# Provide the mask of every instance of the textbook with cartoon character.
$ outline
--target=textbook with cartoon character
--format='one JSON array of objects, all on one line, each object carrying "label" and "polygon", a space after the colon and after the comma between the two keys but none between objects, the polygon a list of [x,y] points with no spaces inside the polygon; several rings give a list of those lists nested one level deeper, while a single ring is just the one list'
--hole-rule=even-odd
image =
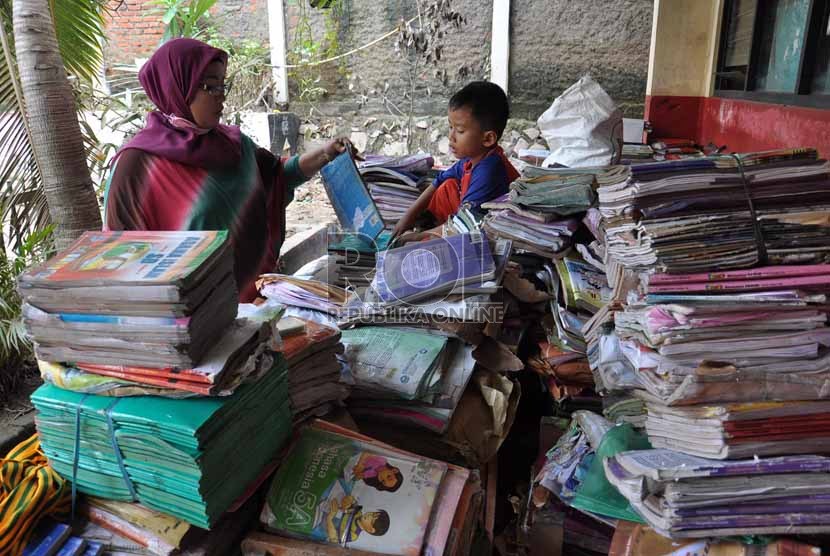
[{"label": "textbook with cartoon character", "polygon": [[383,554],[414,556],[420,554],[436,496],[448,466],[439,462],[401,455],[362,441],[332,432],[311,427],[302,432],[275,475],[261,518],[267,529],[281,534]]}]

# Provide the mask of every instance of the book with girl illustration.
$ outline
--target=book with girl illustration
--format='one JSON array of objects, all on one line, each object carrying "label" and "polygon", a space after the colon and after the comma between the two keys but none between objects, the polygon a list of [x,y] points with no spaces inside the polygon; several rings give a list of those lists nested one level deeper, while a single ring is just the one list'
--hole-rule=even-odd
[{"label": "book with girl illustration", "polygon": [[403,555],[419,555],[425,543],[434,503],[448,467],[443,463],[389,450],[380,445],[312,426],[302,432],[284,459],[273,480],[261,518],[268,530],[289,536],[382,554]]}]

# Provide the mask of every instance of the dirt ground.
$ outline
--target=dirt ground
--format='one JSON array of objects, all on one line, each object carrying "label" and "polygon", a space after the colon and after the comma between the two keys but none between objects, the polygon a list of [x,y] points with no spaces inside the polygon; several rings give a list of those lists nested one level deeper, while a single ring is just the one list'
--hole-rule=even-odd
[{"label": "dirt ground", "polygon": [[[25,375],[17,385],[13,392],[4,393],[3,398],[0,402],[0,457],[4,456],[7,451],[34,431],[34,408],[30,401],[30,395],[42,382],[36,368],[27,368],[17,371]],[[12,370],[7,368],[7,372]]]},{"label": "dirt ground", "polygon": [[320,178],[316,177],[305,184],[297,188],[294,201],[288,207],[286,213],[286,238],[306,230],[315,225],[335,221],[336,217]]}]

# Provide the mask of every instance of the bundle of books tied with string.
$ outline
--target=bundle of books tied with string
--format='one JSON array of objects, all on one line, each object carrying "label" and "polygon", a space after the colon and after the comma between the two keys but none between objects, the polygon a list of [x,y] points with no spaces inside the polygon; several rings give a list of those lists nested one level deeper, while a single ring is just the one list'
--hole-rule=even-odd
[{"label": "bundle of books tied with string", "polygon": [[[244,503],[268,473],[290,433],[295,416],[278,323],[286,308],[278,303],[239,304],[233,273],[233,256],[226,232],[87,232],[72,246],[25,272],[20,279],[27,328],[34,340],[44,383],[32,394],[39,444],[54,471],[73,486],[73,492],[117,501],[137,502],[206,530],[218,525],[229,510]],[[339,392],[329,398],[339,401],[345,396]]]},{"label": "bundle of books tied with string", "polygon": [[633,165],[620,182],[598,188],[608,278],[615,281],[610,302],[584,326],[596,382],[633,409],[636,398],[646,410],[644,426],[652,451],[624,451],[604,460],[606,477],[654,530],[673,538],[830,531],[830,523],[822,497],[827,483],[827,441],[829,412],[827,384],[830,377],[830,331],[827,300],[830,293],[830,166],[812,149],[795,149]]},{"label": "bundle of books tied with string", "polygon": [[644,270],[654,268],[670,273],[718,271],[762,264],[809,264],[830,262],[830,249],[826,241],[830,228],[830,164],[819,158],[816,149],[804,148],[633,165],[610,183],[600,185],[598,191],[609,253],[630,267]]}]

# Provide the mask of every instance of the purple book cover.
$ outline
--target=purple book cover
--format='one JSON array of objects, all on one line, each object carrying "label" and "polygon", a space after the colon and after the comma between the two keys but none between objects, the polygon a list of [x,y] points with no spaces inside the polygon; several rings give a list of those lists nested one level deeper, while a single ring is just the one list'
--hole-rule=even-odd
[{"label": "purple book cover", "polygon": [[87,546],[81,556],[99,556],[103,551],[103,544],[98,542],[91,541],[87,541]]},{"label": "purple book cover", "polygon": [[794,526],[825,525],[830,523],[830,513],[783,513],[779,511],[773,514],[753,515],[740,515],[734,514],[730,516],[700,518],[677,521],[671,530],[710,529],[729,529],[763,527]]},{"label": "purple book cover", "polygon": [[63,546],[58,551],[55,556],[80,556],[83,552],[87,542],[82,538],[73,536],[66,540]]},{"label": "purple book cover", "polygon": [[712,477],[801,473],[830,473],[830,458],[812,455],[779,457],[729,461],[714,460],[685,454],[665,449],[652,449],[626,452],[616,455],[617,461],[630,461],[645,470],[644,473],[655,478],[655,474],[663,480],[671,480],[675,478]]},{"label": "purple book cover", "polygon": [[451,291],[454,287],[472,282],[479,282],[493,276],[495,269],[495,264],[486,235],[482,232],[474,232],[409,244],[403,247],[388,250],[377,255],[375,288],[379,298],[384,303],[389,303],[413,301],[434,295]]},{"label": "purple book cover", "polygon": [[679,508],[672,511],[680,518],[689,517],[724,516],[748,514],[789,513],[802,513],[809,512],[830,513],[830,495],[815,495],[811,496],[796,496],[780,497],[773,499],[766,499],[762,502],[739,504],[730,504],[721,506],[692,508]]},{"label": "purple book cover", "polygon": [[71,533],[70,528],[67,524],[57,523],[51,520],[44,520],[38,525],[36,530],[29,542],[23,551],[23,556],[53,556],[64,543]]},{"label": "purple book cover", "polygon": [[708,471],[710,476],[728,476],[797,473],[825,473],[830,472],[830,459],[818,456],[787,456],[766,459],[752,460],[725,461],[709,468],[701,467],[701,471]]}]

